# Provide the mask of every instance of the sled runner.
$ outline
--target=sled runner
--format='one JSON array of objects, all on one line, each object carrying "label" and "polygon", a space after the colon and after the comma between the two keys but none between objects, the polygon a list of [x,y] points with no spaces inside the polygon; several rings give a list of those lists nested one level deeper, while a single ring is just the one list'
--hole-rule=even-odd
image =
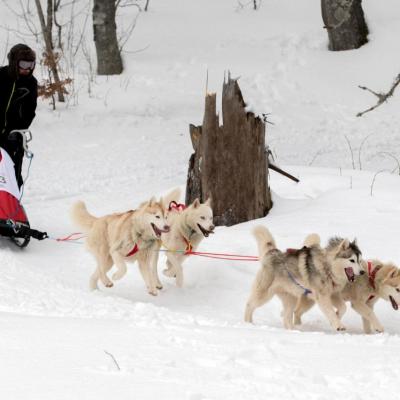
[{"label": "sled runner", "polygon": [[[40,240],[47,238],[47,233],[31,229],[26,213],[20,202],[22,195],[20,188],[18,186],[15,174],[14,163],[7,151],[0,147],[0,236],[9,237],[18,247],[22,248],[27,246],[31,237]],[[31,131],[26,130],[13,130],[10,134],[22,136],[22,144],[26,156],[30,158],[34,155],[29,151],[27,143],[32,139]]]}]

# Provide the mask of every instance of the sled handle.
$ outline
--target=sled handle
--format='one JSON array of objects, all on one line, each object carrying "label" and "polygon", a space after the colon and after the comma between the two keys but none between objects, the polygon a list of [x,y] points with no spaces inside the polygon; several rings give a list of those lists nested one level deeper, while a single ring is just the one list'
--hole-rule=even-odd
[{"label": "sled handle", "polygon": [[14,134],[12,133],[17,133],[21,134],[23,142],[23,146],[25,153],[28,158],[32,158],[33,154],[29,149],[28,144],[32,139],[33,137],[31,131],[28,129],[20,129],[22,130],[17,129],[16,130],[12,130],[9,135]]}]

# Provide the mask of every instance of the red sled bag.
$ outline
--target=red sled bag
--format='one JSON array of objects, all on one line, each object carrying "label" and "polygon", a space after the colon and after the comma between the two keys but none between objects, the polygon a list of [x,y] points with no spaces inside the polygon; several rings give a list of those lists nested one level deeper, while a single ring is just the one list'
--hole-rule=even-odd
[{"label": "red sled bag", "polygon": [[21,193],[15,176],[14,163],[8,153],[2,148],[0,148],[0,235],[8,237],[19,247],[26,247],[30,240],[29,224],[27,216],[23,207],[20,203]]},{"label": "red sled bag", "polygon": [[0,220],[5,221],[28,223],[28,219],[22,206],[19,201],[21,193],[16,180],[13,160],[4,149],[0,148]]},{"label": "red sled bag", "polygon": [[[16,177],[13,160],[5,149],[0,148],[0,236],[4,236],[10,238],[18,247],[22,248],[26,247],[29,242],[31,237],[38,240],[43,240],[49,237],[46,232],[39,231],[31,228],[27,216],[23,207],[20,203],[22,196]],[[28,130],[13,130],[9,135],[21,135],[22,146],[25,154],[28,158],[32,159],[33,153],[29,151],[27,143],[32,140],[32,133]]]}]

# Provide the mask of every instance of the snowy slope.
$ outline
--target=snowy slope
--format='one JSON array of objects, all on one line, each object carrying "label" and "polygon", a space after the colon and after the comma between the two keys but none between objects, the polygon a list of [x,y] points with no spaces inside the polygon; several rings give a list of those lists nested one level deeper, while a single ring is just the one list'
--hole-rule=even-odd
[{"label": "snowy slope", "polygon": [[[280,164],[302,181],[297,185],[271,172],[274,207],[268,217],[229,228],[220,227],[201,246],[201,250],[256,255],[256,245],[250,230],[257,224],[267,225],[282,248],[300,246],[306,233],[319,232],[324,242],[332,235],[356,237],[365,256],[399,263],[398,228],[400,224],[400,176],[393,172],[399,152],[399,96],[361,119],[354,116],[376,100],[356,87],[361,83],[379,91],[388,88],[398,71],[400,57],[396,40],[400,33],[400,6],[397,0],[385,0],[385,9],[373,0],[363,2],[371,32],[369,44],[360,50],[334,54],[327,51],[318,0],[264,0],[260,10],[239,9],[237,0],[151,0],[149,13],[141,14],[124,56],[126,71],[121,77],[97,78],[89,97],[85,75],[76,75],[77,105],[59,106],[54,113],[45,100],[40,103],[33,127],[34,139],[31,148],[35,154],[23,201],[32,225],[56,238],[75,232],[68,215],[73,201],[83,199],[95,215],[134,208],[145,199],[185,184],[188,160],[192,151],[187,124],[201,124],[207,71],[209,75],[208,90],[220,94],[225,70],[237,76],[250,110],[271,113],[267,139]],[[6,241],[0,241],[0,261],[3,272],[0,281],[0,399],[148,399],[152,398],[197,400],[226,398],[249,399],[374,399],[396,398],[399,387],[400,365],[400,316],[385,302],[377,304],[377,314],[386,330],[384,334],[364,336],[359,316],[349,309],[344,318],[348,333],[335,334],[317,308],[309,311],[300,330],[286,331],[282,328],[279,302],[275,300],[255,312],[255,326],[243,322],[243,309],[259,263],[214,260],[192,257],[185,267],[186,286],[181,290],[163,276],[164,290],[155,298],[147,294],[136,266],[131,266],[126,277],[111,289],[89,292],[87,283],[95,262],[81,245],[51,241],[33,242],[21,253]],[[0,18],[4,23],[8,11],[0,4]],[[355,170],[345,135],[353,147]],[[166,258],[160,256],[160,271]],[[0,44],[3,49],[6,39],[2,36]]]}]

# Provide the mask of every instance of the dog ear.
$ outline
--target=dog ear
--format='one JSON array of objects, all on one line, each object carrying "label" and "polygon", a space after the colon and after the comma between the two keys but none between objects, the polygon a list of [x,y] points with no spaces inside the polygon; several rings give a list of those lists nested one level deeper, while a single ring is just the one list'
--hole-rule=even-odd
[{"label": "dog ear", "polygon": [[211,197],[209,197],[204,204],[211,208],[212,206],[212,201]]},{"label": "dog ear", "polygon": [[374,262],[373,264],[374,268],[381,268],[383,267],[383,263],[378,261],[379,262]]},{"label": "dog ear", "polygon": [[196,198],[193,202],[191,206],[194,208],[198,208],[200,205],[201,204],[198,198]]},{"label": "dog ear", "polygon": [[149,205],[149,201],[145,201],[141,203],[140,203],[138,208],[141,209],[148,206]]},{"label": "dog ear", "polygon": [[149,205],[150,207],[154,206],[156,202],[157,202],[155,197],[153,196],[149,201]]},{"label": "dog ear", "polygon": [[[395,277],[399,274],[399,271],[395,266],[391,265],[386,267],[384,271],[384,277],[383,282],[387,281]],[[382,269],[384,269],[383,267]]]},{"label": "dog ear", "polygon": [[339,249],[341,249],[345,250],[349,248],[350,247],[350,243],[348,239],[343,239],[341,243],[340,244]]},{"label": "dog ear", "polygon": [[399,271],[396,267],[392,267],[394,268],[392,269],[390,275],[390,279],[395,278],[398,274],[399,276]]}]

